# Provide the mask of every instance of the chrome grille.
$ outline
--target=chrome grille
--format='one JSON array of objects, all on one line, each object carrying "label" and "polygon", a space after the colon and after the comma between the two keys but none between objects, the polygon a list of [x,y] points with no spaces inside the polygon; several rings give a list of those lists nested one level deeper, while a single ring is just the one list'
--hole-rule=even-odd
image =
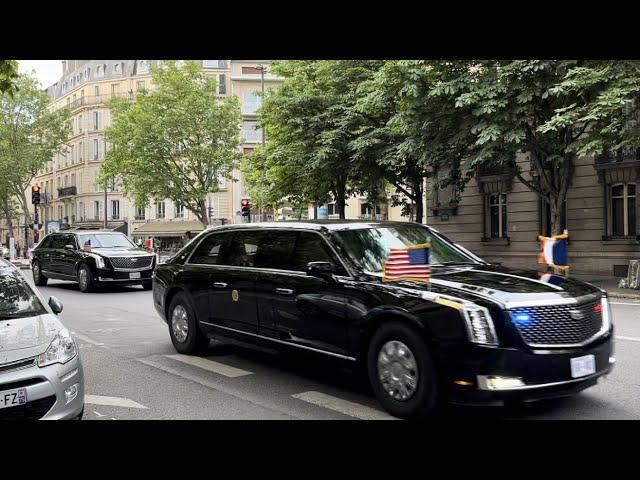
[{"label": "chrome grille", "polygon": [[592,339],[600,330],[602,326],[602,311],[597,311],[596,307],[600,304],[600,299],[586,303],[527,307],[523,308],[517,308],[509,311],[513,323],[517,328],[525,343],[531,346],[549,347],[558,346],[581,345]]},{"label": "chrome grille", "polygon": [[5,364],[0,365],[0,372],[4,373],[10,371],[30,367],[35,365],[36,358],[30,358],[28,359],[22,360]]},{"label": "chrome grille", "polygon": [[134,257],[110,257],[109,260],[113,266],[115,270],[134,270],[147,269],[151,267],[154,257],[155,256],[138,256]]}]

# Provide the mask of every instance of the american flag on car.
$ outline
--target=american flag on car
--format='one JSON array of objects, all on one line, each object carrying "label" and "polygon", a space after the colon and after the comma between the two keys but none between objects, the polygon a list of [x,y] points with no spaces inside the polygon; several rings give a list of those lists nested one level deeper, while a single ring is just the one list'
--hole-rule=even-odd
[{"label": "american flag on car", "polygon": [[431,273],[429,263],[430,243],[424,243],[401,248],[391,248],[384,265],[383,281],[396,281],[407,280],[428,283],[430,282]]}]

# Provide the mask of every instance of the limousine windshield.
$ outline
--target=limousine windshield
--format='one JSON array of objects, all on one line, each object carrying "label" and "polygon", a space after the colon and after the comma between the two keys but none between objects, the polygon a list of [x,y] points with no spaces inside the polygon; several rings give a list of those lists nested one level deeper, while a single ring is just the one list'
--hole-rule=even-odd
[{"label": "limousine windshield", "polygon": [[427,243],[431,243],[430,264],[434,265],[451,264],[479,264],[477,261],[441,237],[432,233],[429,229],[416,225],[407,224],[390,227],[383,227],[340,231],[338,234],[352,259],[363,271],[374,273],[381,273],[390,248],[400,248],[413,245]]},{"label": "limousine windshield", "polygon": [[91,234],[78,234],[78,239],[81,247],[86,245],[92,248],[129,248],[136,247],[125,235],[111,234],[101,234],[93,233]]}]

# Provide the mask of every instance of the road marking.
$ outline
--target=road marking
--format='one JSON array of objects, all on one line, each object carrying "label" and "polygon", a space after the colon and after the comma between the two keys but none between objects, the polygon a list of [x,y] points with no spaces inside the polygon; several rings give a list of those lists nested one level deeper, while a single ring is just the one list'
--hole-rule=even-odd
[{"label": "road marking", "polygon": [[85,404],[101,405],[121,407],[130,408],[143,409],[147,409],[147,407],[127,398],[115,397],[102,396],[94,395],[85,395]]},{"label": "road marking", "polygon": [[640,306],[640,303],[636,303],[622,302],[610,302],[610,304],[615,305],[623,305],[636,306]]},{"label": "road marking", "polygon": [[201,385],[207,388],[225,393],[241,400],[266,409],[282,414],[283,416],[295,419],[307,419],[312,420],[317,418],[310,415],[293,413],[287,409],[282,408],[278,405],[271,402],[267,402],[262,395],[256,395],[242,390],[233,386],[224,385],[201,379],[194,375],[171,368],[150,360],[138,357],[137,361],[146,365],[185,379]]},{"label": "road marking", "polygon": [[616,339],[632,341],[640,342],[640,338],[636,337],[620,336],[615,336]]},{"label": "road marking", "polygon": [[349,416],[364,420],[397,420],[397,418],[379,410],[360,404],[342,399],[316,391],[310,391],[292,395],[294,398],[342,413]]},{"label": "road marking", "polygon": [[94,410],[94,414],[96,414],[96,416],[101,417],[103,417],[107,415],[105,414],[100,414],[99,412],[95,411]]},{"label": "road marking", "polygon": [[233,378],[253,374],[251,372],[227,365],[214,361],[199,357],[185,355],[175,354],[173,355],[164,355],[165,357],[173,359],[180,362],[201,368],[227,377]]},{"label": "road marking", "polygon": [[85,342],[93,345],[100,346],[104,345],[104,343],[95,341],[88,337],[84,335],[77,333],[72,334],[77,338],[84,341]]}]

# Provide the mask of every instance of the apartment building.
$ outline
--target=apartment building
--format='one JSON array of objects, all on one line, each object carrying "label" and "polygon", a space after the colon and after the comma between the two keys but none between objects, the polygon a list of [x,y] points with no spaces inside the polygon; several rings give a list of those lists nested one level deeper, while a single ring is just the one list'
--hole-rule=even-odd
[{"label": "apartment building", "polygon": [[[191,212],[167,199],[158,199],[142,208],[123,195],[117,182],[101,186],[96,180],[108,146],[104,139],[104,132],[111,122],[111,115],[105,103],[115,96],[133,99],[141,89],[152,89],[150,69],[155,60],[63,60],[63,77],[47,89],[53,109],[68,108],[71,113],[72,133],[67,143],[68,151],[56,155],[33,181],[42,187],[42,203],[39,208],[43,234],[52,229],[70,226],[92,228],[102,226],[106,215],[109,228],[118,229],[134,237],[148,235],[173,237],[202,229]],[[257,124],[256,113],[261,103],[260,93],[263,84],[269,89],[280,80],[269,72],[269,61],[201,60],[203,68],[207,74],[217,76],[219,96],[236,95],[240,98],[242,117],[243,152],[251,152],[262,140],[262,131],[254,129]],[[240,197],[245,194],[240,172],[236,170],[231,179],[220,179],[218,192],[208,194],[207,202],[211,223],[234,222],[239,220]],[[175,222],[186,222],[176,227]],[[266,70],[262,76],[261,67]]]}]

